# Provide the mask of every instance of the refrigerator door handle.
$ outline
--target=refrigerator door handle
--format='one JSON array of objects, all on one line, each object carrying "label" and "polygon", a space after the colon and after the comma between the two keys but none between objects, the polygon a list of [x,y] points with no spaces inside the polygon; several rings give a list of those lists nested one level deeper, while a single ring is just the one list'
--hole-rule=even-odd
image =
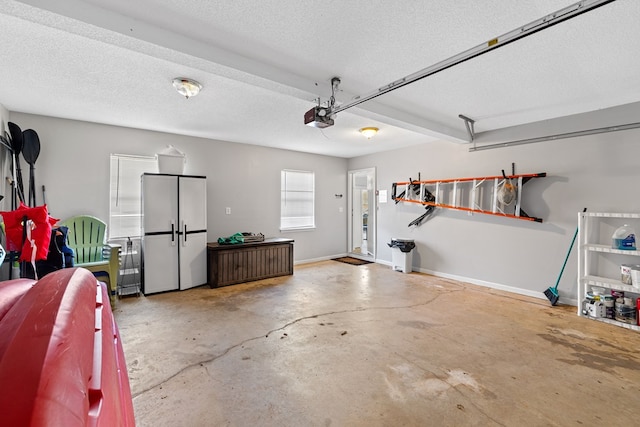
[{"label": "refrigerator door handle", "polygon": [[183,223],[184,237],[184,244],[186,247],[187,239],[187,227],[186,223]]},{"label": "refrigerator door handle", "polygon": [[174,246],[175,246],[175,221],[173,220],[171,220],[171,245]]}]

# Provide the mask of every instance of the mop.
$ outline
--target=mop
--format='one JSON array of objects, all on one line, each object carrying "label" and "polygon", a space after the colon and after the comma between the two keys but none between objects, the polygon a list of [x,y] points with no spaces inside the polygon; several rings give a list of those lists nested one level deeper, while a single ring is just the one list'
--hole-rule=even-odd
[{"label": "mop", "polygon": [[[566,256],[562,267],[554,287],[550,287],[544,291],[545,296],[548,298],[552,306],[555,306],[557,303],[559,298],[559,294],[557,289],[568,260],[575,242],[578,232],[578,228],[577,226],[568,251]],[[584,208],[583,212],[586,212],[587,208]]]}]

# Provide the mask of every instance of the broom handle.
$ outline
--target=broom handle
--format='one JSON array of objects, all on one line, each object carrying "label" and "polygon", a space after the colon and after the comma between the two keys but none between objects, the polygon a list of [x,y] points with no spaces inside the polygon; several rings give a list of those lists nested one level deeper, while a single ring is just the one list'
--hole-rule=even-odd
[{"label": "broom handle", "polygon": [[[567,263],[573,247],[578,234],[579,228],[580,227],[576,227],[576,228],[570,247],[568,252],[566,256],[562,267],[559,275],[556,282],[554,289],[557,289],[558,286],[565,268]],[[586,212],[587,208],[584,208],[583,213]]]}]

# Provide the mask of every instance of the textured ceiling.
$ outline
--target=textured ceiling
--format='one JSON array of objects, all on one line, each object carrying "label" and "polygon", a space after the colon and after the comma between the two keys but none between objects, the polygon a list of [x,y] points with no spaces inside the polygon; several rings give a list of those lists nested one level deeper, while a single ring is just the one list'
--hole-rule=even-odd
[{"label": "textured ceiling", "polygon": [[[3,59],[0,63],[0,103],[9,110],[323,154],[350,157],[443,139],[459,143],[469,139],[459,113],[475,119],[478,133],[640,101],[640,80],[635,75],[640,67],[640,1],[619,0],[337,114],[335,126],[321,130],[304,126],[303,116],[319,95],[324,103],[330,94],[330,80],[334,75],[342,78],[336,101],[343,103],[517,28],[573,3],[559,0],[464,0],[453,2],[446,0],[347,1],[249,0],[226,2],[175,0],[70,0],[53,2],[45,0],[0,1],[0,22]],[[199,80],[205,87],[199,96],[186,100],[175,92],[170,81],[179,75]],[[378,126],[382,131],[368,142],[356,130],[365,126]]]}]

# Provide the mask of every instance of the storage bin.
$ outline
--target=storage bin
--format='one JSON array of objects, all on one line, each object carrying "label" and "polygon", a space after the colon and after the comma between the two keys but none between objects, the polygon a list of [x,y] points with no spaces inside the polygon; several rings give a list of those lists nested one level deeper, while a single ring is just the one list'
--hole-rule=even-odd
[{"label": "storage bin", "polygon": [[169,146],[157,154],[158,166],[159,173],[166,174],[180,175],[184,174],[184,169],[186,162],[186,155],[171,145],[167,145]]}]

